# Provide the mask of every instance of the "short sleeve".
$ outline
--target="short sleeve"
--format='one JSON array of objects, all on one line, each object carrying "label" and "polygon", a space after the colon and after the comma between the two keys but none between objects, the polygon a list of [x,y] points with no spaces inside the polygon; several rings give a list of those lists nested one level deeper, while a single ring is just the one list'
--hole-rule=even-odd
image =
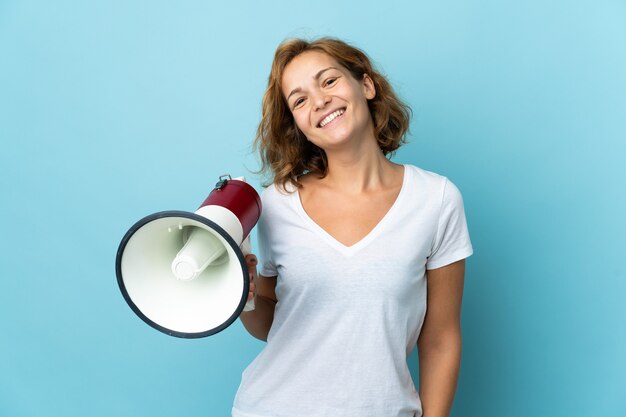
[{"label": "short sleeve", "polygon": [[266,277],[273,277],[278,275],[277,270],[275,265],[271,248],[271,237],[269,234],[265,215],[261,215],[257,228],[257,237],[259,250],[260,268],[259,274]]},{"label": "short sleeve", "polygon": [[470,256],[473,252],[468,230],[461,193],[455,185],[446,178],[445,180],[437,229],[430,256],[428,258],[426,266],[426,270],[442,267]]}]

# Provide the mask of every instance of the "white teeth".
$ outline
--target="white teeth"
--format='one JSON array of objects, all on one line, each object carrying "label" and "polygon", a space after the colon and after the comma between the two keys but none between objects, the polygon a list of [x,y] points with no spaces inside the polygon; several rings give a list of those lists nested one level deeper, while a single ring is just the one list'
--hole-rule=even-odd
[{"label": "white teeth", "polygon": [[344,113],[344,112],[343,108],[332,113],[322,120],[319,124],[320,127],[324,127],[325,125],[329,123],[337,117]]}]

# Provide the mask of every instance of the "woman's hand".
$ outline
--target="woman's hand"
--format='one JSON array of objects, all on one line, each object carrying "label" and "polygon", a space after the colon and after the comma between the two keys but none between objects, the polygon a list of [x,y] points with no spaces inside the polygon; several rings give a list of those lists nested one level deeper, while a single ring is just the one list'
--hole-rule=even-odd
[{"label": "woman's hand", "polygon": [[249,254],[245,256],[245,258],[248,269],[249,277],[249,290],[246,307],[245,311],[249,311],[254,309],[254,300],[257,292],[255,279],[257,278],[257,257],[253,254]]},{"label": "woman's hand", "polygon": [[276,277],[257,276],[257,266],[258,262],[257,257],[253,254],[246,254],[245,258],[248,269],[250,285],[247,304],[240,316],[242,322],[249,333],[258,339],[266,341],[273,321],[275,307],[277,302],[275,293],[276,281]]}]

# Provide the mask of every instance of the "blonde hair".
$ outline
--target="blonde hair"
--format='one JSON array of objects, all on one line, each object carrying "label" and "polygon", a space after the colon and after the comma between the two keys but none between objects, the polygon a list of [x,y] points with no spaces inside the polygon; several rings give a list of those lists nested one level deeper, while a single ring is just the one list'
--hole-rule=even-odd
[{"label": "blonde hair", "polygon": [[253,149],[259,151],[262,165],[260,171],[270,177],[272,182],[284,189],[288,182],[299,188],[297,177],[307,172],[317,173],[321,177],[326,176],[328,165],[324,150],[308,141],[302,132],[298,129],[282,92],[282,77],[286,66],[297,56],[308,51],[322,52],[333,58],[342,66],[347,69],[356,80],[362,80],[365,73],[371,78],[377,95],[367,103],[374,123],[375,133],[380,148],[385,156],[391,156],[406,140],[412,110],[398,98],[386,78],[374,69],[369,57],[361,50],[335,38],[321,38],[316,40],[291,39],[280,44],[276,50],[262,104],[262,118],[258,127]]}]

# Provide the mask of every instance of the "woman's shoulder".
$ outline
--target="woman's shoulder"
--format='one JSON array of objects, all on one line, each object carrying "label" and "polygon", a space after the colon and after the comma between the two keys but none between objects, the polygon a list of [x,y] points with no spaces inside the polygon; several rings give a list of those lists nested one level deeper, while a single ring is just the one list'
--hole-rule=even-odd
[{"label": "woman's shoulder", "polygon": [[411,170],[414,179],[413,183],[416,190],[420,190],[437,199],[441,199],[442,204],[447,204],[462,205],[462,197],[461,192],[457,186],[446,176],[411,165],[404,165]]},{"label": "woman's shoulder", "polygon": [[288,201],[293,195],[296,187],[289,183],[283,185],[275,183],[272,183],[265,187],[262,191],[260,196],[264,207],[267,206],[279,205],[283,202]]},{"label": "woman's shoulder", "polygon": [[405,168],[409,171],[409,173],[418,186],[422,187],[426,186],[431,187],[444,187],[448,180],[446,176],[421,168],[415,165],[409,164],[404,164]]}]

